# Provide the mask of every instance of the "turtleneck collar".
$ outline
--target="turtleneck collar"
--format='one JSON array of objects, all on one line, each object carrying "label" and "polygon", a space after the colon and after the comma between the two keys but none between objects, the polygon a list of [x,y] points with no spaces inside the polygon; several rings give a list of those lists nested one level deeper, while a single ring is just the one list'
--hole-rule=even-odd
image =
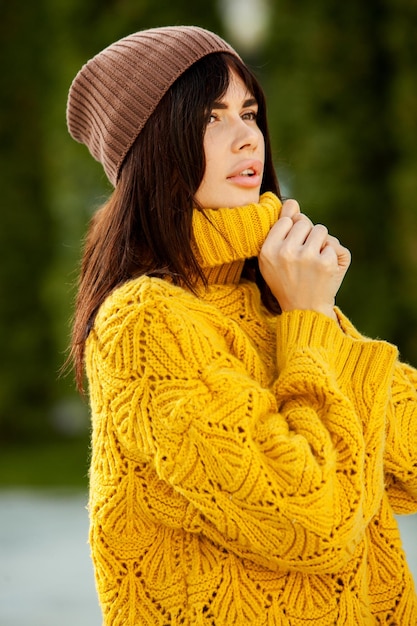
[{"label": "turtleneck collar", "polygon": [[206,209],[202,212],[196,209],[193,214],[194,249],[197,259],[205,274],[209,284],[238,283],[245,260],[258,255],[269,230],[278,219],[282,205],[277,196],[269,191],[261,195],[260,202],[232,208]]}]

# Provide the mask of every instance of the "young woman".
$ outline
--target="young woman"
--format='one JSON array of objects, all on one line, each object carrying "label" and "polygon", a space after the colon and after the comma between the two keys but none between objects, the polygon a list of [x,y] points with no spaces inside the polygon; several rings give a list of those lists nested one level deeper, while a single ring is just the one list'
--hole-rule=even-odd
[{"label": "young woman", "polygon": [[135,33],[109,46],[81,68],[70,89],[67,113],[69,132],[98,158],[115,189],[107,203],[94,216],[86,242],[74,322],[72,351],[79,387],[86,369],[92,413],[92,454],[90,480],[91,549],[105,625],[207,625],[366,626],[376,624],[410,626],[417,623],[417,602],[393,513],[408,513],[417,510],[417,372],[398,362],[395,347],[362,337],[335,306],[335,297],[350,262],[349,252],[320,225],[313,225],[293,200],[281,203],[271,155],[264,96],[258,82],[233,49],[217,35],[196,27],[168,27]]}]

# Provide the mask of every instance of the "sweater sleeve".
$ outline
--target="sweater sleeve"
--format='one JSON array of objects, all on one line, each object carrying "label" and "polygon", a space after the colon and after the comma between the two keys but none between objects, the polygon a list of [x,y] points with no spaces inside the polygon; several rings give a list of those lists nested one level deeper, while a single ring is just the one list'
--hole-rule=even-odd
[{"label": "sweater sleeve", "polygon": [[[122,322],[117,309],[117,324],[110,314],[95,341],[101,354],[95,356],[96,366],[101,368],[101,377],[112,390],[111,408],[121,444],[132,456],[138,451],[152,463],[160,480],[169,485],[185,504],[180,523],[188,532],[204,534],[219,545],[270,568],[296,569],[308,573],[337,571],[351,556],[362,537],[366,520],[382,493],[383,480],[378,471],[382,450],[387,381],[392,373],[392,352],[375,344],[356,345],[344,336],[334,321],[313,312],[297,312],[281,316],[277,327],[279,351],[277,355],[280,373],[272,388],[263,387],[236,356],[231,354],[226,341],[198,310],[192,310],[192,298],[185,304],[170,297],[156,299],[142,294],[141,302],[134,299],[124,305]],[[363,417],[339,383],[346,366],[363,368],[369,375],[360,396],[369,416],[364,437]],[[372,459],[367,459],[366,439],[376,445]]]},{"label": "sweater sleeve", "polygon": [[[389,401],[387,406],[386,437],[384,445],[384,480],[390,503],[396,513],[405,514],[417,512],[417,370],[409,365],[396,361],[390,391]],[[339,311],[338,315],[344,332],[355,340],[363,342],[370,340],[361,335]]]},{"label": "sweater sleeve", "polygon": [[391,505],[396,513],[401,514],[417,513],[417,370],[405,364],[399,363],[396,368],[393,380],[392,396],[389,408],[385,451],[384,466],[386,478],[386,487]]}]

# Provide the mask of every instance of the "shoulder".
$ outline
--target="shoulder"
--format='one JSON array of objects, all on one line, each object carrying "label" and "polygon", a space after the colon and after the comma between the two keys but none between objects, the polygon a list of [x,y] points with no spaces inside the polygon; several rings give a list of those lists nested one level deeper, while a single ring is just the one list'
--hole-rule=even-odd
[{"label": "shoulder", "polygon": [[118,370],[127,368],[127,364],[142,362],[152,355],[190,353],[197,337],[200,341],[215,340],[210,312],[212,307],[201,299],[182,288],[158,278],[141,277],[127,282],[110,294],[101,307],[97,315],[87,343],[87,359],[91,358],[93,352],[100,361]]},{"label": "shoulder", "polygon": [[145,276],[136,279],[132,279],[116,289],[108,296],[100,308],[96,317],[94,325],[96,332],[108,324],[120,324],[124,325],[130,321],[143,315],[150,315],[155,318],[162,316],[168,311],[186,309],[195,298],[185,290],[162,279]]}]

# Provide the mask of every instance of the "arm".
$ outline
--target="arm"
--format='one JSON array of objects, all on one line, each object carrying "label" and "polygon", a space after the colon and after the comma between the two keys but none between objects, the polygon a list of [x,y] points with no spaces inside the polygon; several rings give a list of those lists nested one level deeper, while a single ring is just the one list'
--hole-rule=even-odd
[{"label": "arm", "polygon": [[[384,444],[384,481],[391,505],[396,513],[412,513],[417,512],[417,370],[397,360],[395,366],[390,388],[390,395],[387,405],[386,436]],[[339,322],[346,335],[357,341],[364,342],[370,341],[361,335],[340,311],[338,311]]]},{"label": "arm", "polygon": [[406,364],[398,364],[395,370],[392,391],[392,397],[389,408],[385,457],[384,462],[388,494],[391,505],[396,513],[417,513],[417,371]]}]

